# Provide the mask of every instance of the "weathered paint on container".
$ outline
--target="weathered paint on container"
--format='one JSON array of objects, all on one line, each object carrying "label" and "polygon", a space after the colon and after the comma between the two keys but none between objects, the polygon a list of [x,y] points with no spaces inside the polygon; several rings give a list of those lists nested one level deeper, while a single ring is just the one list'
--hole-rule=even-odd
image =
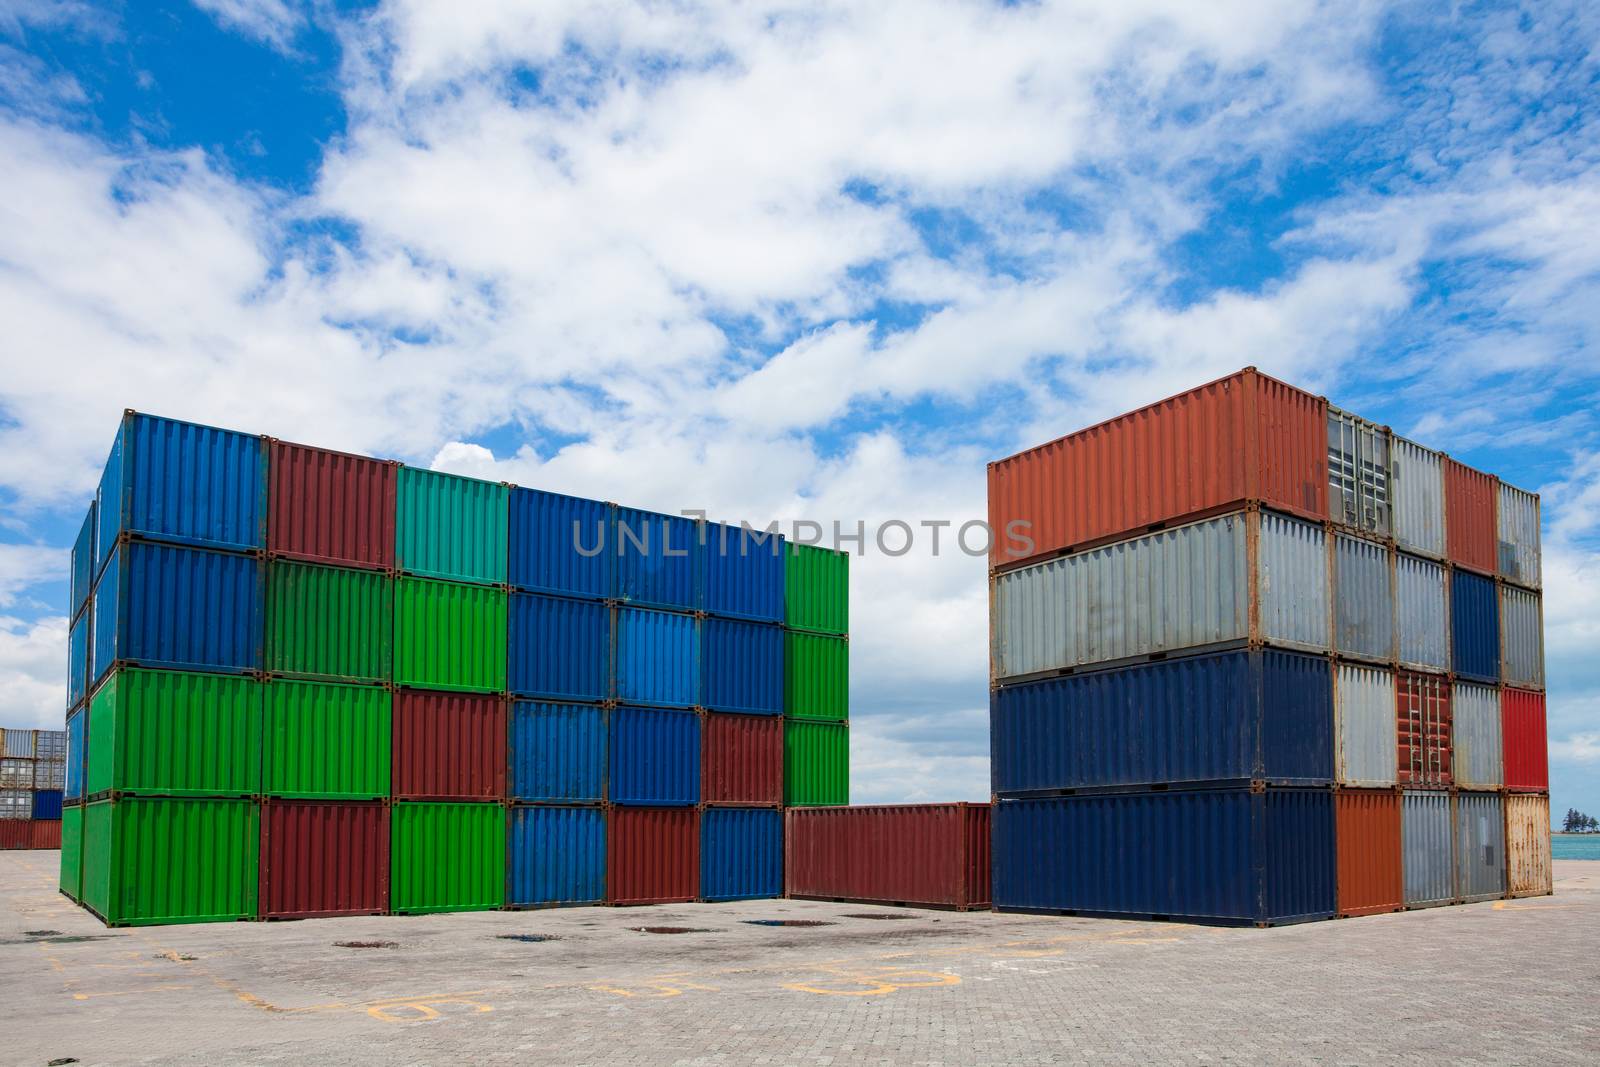
[{"label": "weathered paint on container", "polygon": [[1456,870],[1451,793],[1440,791],[1408,791],[1402,793],[1402,824],[1405,900],[1406,907],[1417,908],[1454,903]]},{"label": "weathered paint on container", "polygon": [[713,617],[703,619],[700,629],[702,673],[699,703],[710,710],[758,715],[781,715],[785,710],[785,633],[779,625]]},{"label": "weathered paint on container", "polygon": [[1271,789],[1264,792],[1227,789],[1091,795],[999,801],[994,810],[994,906],[999,909],[1060,911],[1249,924],[1281,923],[1332,917],[1336,906],[1334,794],[1327,790]]},{"label": "weathered paint on container", "polygon": [[389,569],[394,562],[397,463],[285,442],[269,440],[268,549],[273,555],[349,567]]},{"label": "weathered paint on container", "polygon": [[1393,560],[1386,546],[1365,539],[1337,534],[1334,546],[1334,590],[1336,650],[1343,655],[1391,663],[1397,656],[1394,619],[1395,607]]},{"label": "weathered paint on container", "polygon": [[598,803],[604,800],[608,755],[607,732],[608,711],[591,705],[517,701],[511,705],[510,734],[510,777],[506,788],[509,799],[550,803]]},{"label": "weathered paint on container", "polygon": [[784,727],[784,804],[791,806],[843,805],[849,804],[849,737],[847,724],[805,720],[785,719]]},{"label": "weathered paint on container", "polygon": [[67,718],[68,743],[64,787],[66,800],[73,801],[81,799],[83,795],[86,755],[86,731],[89,714],[87,709],[82,709]]},{"label": "weathered paint on container", "polygon": [[1453,783],[1451,683],[1445,676],[1401,670],[1396,675],[1397,763],[1399,783],[1403,786],[1427,789],[1450,787]]},{"label": "weathered paint on container", "polygon": [[256,802],[246,799],[183,798],[130,798],[86,805],[83,838],[83,903],[109,924],[139,925],[223,921],[255,918],[258,900],[259,822]]},{"label": "weathered paint on container", "polygon": [[1503,776],[1500,692],[1494,687],[1457,681],[1453,687],[1452,698],[1453,744],[1453,776],[1456,787],[1472,790],[1492,790],[1501,788],[1504,783]]},{"label": "weathered paint on container", "polygon": [[701,802],[707,804],[745,804],[778,806],[784,803],[783,775],[784,765],[784,723],[776,717],[707,713],[702,720],[702,767]]},{"label": "weathered paint on container", "polygon": [[76,619],[88,602],[98,570],[95,564],[96,505],[91,499],[79,532],[76,537],[70,555],[69,618]]},{"label": "weathered paint on container", "polygon": [[[1320,522],[1328,516],[1326,401],[1248,369],[988,465],[988,520],[993,532],[990,566],[1008,567],[1197,515],[1259,502]],[[1031,546],[1011,535],[1013,522],[1032,524],[1020,530]]]},{"label": "weathered paint on container", "polygon": [[60,821],[63,809],[63,795],[60,789],[45,789],[35,787],[34,791],[32,819],[36,821]]},{"label": "weathered paint on container", "polygon": [[388,805],[379,801],[357,802],[268,799],[261,806],[260,910],[263,918],[303,918],[340,915],[383,914],[389,909],[390,825]]},{"label": "weathered paint on container", "polygon": [[65,759],[67,752],[67,738],[65,730],[37,730],[35,734],[34,750],[36,758],[42,761],[53,761]]},{"label": "weathered paint on container", "polygon": [[496,909],[506,903],[506,809],[499,804],[474,803],[401,802],[390,807],[391,838],[390,905],[395,912],[411,914]]},{"label": "weathered paint on container", "polygon": [[700,716],[688,711],[620,706],[610,714],[608,798],[613,804],[659,807],[697,804],[700,800]]},{"label": "weathered paint on container", "polygon": [[49,790],[62,791],[65,787],[65,760],[35,760],[33,787],[37,790]]},{"label": "weathered paint on container", "polygon": [[1451,627],[1451,660],[1454,673],[1465,678],[1492,683],[1500,679],[1500,632],[1497,591],[1494,581],[1467,571],[1452,570],[1450,605]]},{"label": "weathered paint on container", "polygon": [[464,582],[503,584],[507,581],[508,549],[508,487],[503,484],[406,466],[398,471],[395,559],[396,567],[406,574]]},{"label": "weathered paint on container", "polygon": [[325,566],[274,559],[268,564],[268,600],[266,630],[266,670],[284,675],[339,681],[388,681],[393,674],[394,582],[387,574],[377,571]]},{"label": "weathered paint on container", "polygon": [[617,700],[634,704],[685,707],[693,706],[699,702],[699,622],[693,615],[639,608],[618,608],[616,612],[615,685]]},{"label": "weathered paint on container", "polygon": [[507,766],[507,706],[502,697],[404,689],[394,693],[392,741],[393,763],[391,779],[394,797],[410,799],[503,800]]},{"label": "weathered paint on container", "polygon": [[605,899],[606,877],[606,814],[600,807],[542,806],[516,806],[509,809],[510,825],[507,904],[514,907],[566,906],[602,903]]},{"label": "weathered paint on container", "polygon": [[1540,594],[1502,583],[1499,588],[1502,678],[1505,684],[1526,688],[1542,688],[1544,684],[1544,662],[1542,598]]},{"label": "weathered paint on container", "polygon": [[117,545],[95,591],[92,608],[94,621],[92,677],[96,683],[118,662],[129,662],[142,666],[204,671],[258,671],[262,665],[263,621],[262,564],[255,556],[136,541]]},{"label": "weathered paint on container", "polygon": [[37,731],[29,729],[6,729],[0,732],[0,755],[30,759],[34,757]]},{"label": "weathered paint on container", "polygon": [[1334,703],[1337,722],[1337,780],[1342,785],[1356,787],[1393,787],[1397,782],[1397,735],[1395,674],[1389,669],[1350,663],[1340,663],[1336,670]]},{"label": "weathered paint on container", "polygon": [[284,797],[353,800],[385,798],[390,794],[392,698],[389,690],[378,687],[275,680],[265,686],[264,759],[262,793]]},{"label": "weathered paint on container", "polygon": [[1446,570],[1442,565],[1401,552],[1396,555],[1396,620],[1398,660],[1402,665],[1420,669],[1444,671],[1450,668],[1449,623]]},{"label": "weathered paint on container", "polygon": [[68,654],[68,697],[67,706],[69,710],[79,708],[86,699],[90,681],[89,677],[91,666],[91,623],[93,612],[87,611],[78,617],[69,629]]},{"label": "weathered paint on container", "polygon": [[1491,577],[1495,572],[1497,561],[1497,510],[1498,484],[1494,475],[1480,472],[1445,456],[1444,469],[1447,556],[1454,563]]},{"label": "weathered paint on container", "polygon": [[784,625],[791,629],[838,635],[849,633],[849,554],[838,550],[790,542],[784,554]]},{"label": "weathered paint on container", "polygon": [[1506,819],[1507,893],[1514,898],[1552,894],[1553,890],[1550,805],[1549,796],[1526,794],[1508,794],[1504,799]]},{"label": "weathered paint on container", "polygon": [[0,762],[0,788],[28,790],[32,791],[34,772],[32,758],[16,757],[4,757]]},{"label": "weathered paint on container", "polygon": [[61,819],[36,819],[30,822],[30,848],[36,850],[58,850],[62,848]]},{"label": "weathered paint on container", "polygon": [[784,814],[776,809],[746,808],[705,808],[701,814],[700,841],[701,859],[699,898],[706,901],[776,898],[784,895]]},{"label": "weathered paint on container", "polygon": [[1387,429],[1330,406],[1327,415],[1327,431],[1329,494],[1329,517],[1332,522],[1384,537],[1392,533],[1392,515],[1390,469],[1390,435]]},{"label": "weathered paint on container", "polygon": [[[19,850],[32,848],[32,820],[29,816],[10,818],[0,814],[0,851]],[[0,805],[0,813],[8,810],[5,806]]]},{"label": "weathered paint on container", "polygon": [[1391,480],[1394,505],[1394,536],[1398,547],[1405,551],[1440,559],[1445,553],[1443,455],[1398,436],[1391,438]]},{"label": "weathered paint on container", "polygon": [[615,596],[621,601],[638,606],[691,611],[700,607],[696,562],[698,552],[698,524],[692,519],[620,507],[615,511],[615,543],[607,546],[615,561]]},{"label": "weathered paint on container", "polygon": [[1546,791],[1549,787],[1545,694],[1541,692],[1532,692],[1508,687],[1502,690],[1502,726],[1505,786],[1510,790],[1527,791]]},{"label": "weathered paint on container", "polygon": [[611,542],[613,505],[604,502],[514,486],[509,492],[509,583],[518,590],[579,598],[602,599],[612,595],[612,571],[617,550]]},{"label": "weathered paint on container", "polygon": [[250,677],[126,669],[111,675],[95,693],[89,708],[88,734],[90,739],[84,789],[89,797],[110,790],[131,794],[187,796],[246,796],[261,792],[262,685]]},{"label": "weathered paint on container", "polygon": [[514,695],[533,698],[598,702],[610,697],[611,654],[611,609],[602,601],[513,592],[509,599],[509,623],[507,685]]},{"label": "weathered paint on container", "polygon": [[790,897],[864,901],[871,903],[979,908],[989,907],[991,818],[988,804],[948,803],[790,809],[786,814],[785,888]]},{"label": "weathered paint on container", "polygon": [[699,896],[700,855],[699,812],[691,808],[613,808],[607,812],[607,903],[623,905],[690,902]]},{"label": "weathered paint on container", "polygon": [[785,614],[785,540],[779,533],[720,523],[706,523],[701,528],[700,569],[704,582],[704,609],[713,615],[776,623],[783,622]]},{"label": "weathered paint on container", "polygon": [[1541,587],[1542,573],[1540,534],[1541,517],[1539,496],[1500,481],[1498,486],[1497,537],[1497,573],[1504,579],[1529,588],[1537,589]]},{"label": "weathered paint on container", "polygon": [[[1250,780],[1289,784],[1329,784],[1334,770],[1328,659],[1274,650],[1234,650],[1001,687],[991,693],[991,791],[1002,796],[1063,790]],[[1393,762],[1392,720],[1384,739]],[[1391,689],[1388,714],[1394,715]]]},{"label": "weathered paint on container", "polygon": [[506,689],[507,651],[507,595],[502,589],[402,576],[396,584],[396,639],[394,672],[397,685],[431,689],[500,693]]},{"label": "weathered paint on container", "polygon": [[1401,795],[1393,790],[1346,790],[1335,793],[1338,890],[1338,913],[1342,916],[1365,915],[1400,910],[1404,901]]},{"label": "weathered paint on container", "polygon": [[849,694],[849,644],[846,638],[791,630],[784,633],[784,658],[782,672],[784,697],[782,710],[787,717],[837,721],[848,720]]},{"label": "weathered paint on container", "polygon": [[1463,903],[1504,898],[1506,891],[1505,827],[1503,798],[1499,793],[1462,791],[1457,793],[1454,819],[1456,831],[1457,897]]},{"label": "weathered paint on container", "polygon": [[82,897],[83,833],[84,808],[80,806],[69,806],[63,812],[61,824],[61,852],[58,884],[61,891],[74,901],[80,901]]}]

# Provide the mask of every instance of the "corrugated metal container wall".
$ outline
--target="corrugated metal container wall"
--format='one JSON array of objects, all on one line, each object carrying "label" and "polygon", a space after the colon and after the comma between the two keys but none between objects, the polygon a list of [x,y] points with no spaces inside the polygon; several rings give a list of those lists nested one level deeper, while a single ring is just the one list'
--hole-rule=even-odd
[{"label": "corrugated metal container wall", "polygon": [[1505,684],[1528,688],[1541,688],[1544,684],[1544,663],[1542,601],[1540,594],[1503,584],[1499,590],[1502,639],[1502,673]]},{"label": "corrugated metal container wall", "polygon": [[1397,763],[1399,784],[1418,788],[1446,788],[1453,784],[1451,687],[1445,676],[1401,671],[1396,674],[1396,711],[1398,732]]},{"label": "corrugated metal container wall", "polygon": [[1394,538],[1401,549],[1436,558],[1444,557],[1445,550],[1443,455],[1397,436],[1391,438],[1391,481],[1394,506]]},{"label": "corrugated metal container wall", "polygon": [[1217,922],[1274,923],[1331,917],[1336,905],[1334,794],[1324,790],[1209,790],[1114,794],[1000,801],[994,810],[994,902],[995,908],[1183,918]]},{"label": "corrugated metal container wall", "polygon": [[615,513],[616,597],[622,601],[641,606],[686,610],[699,608],[695,560],[698,550],[698,525],[693,519],[619,507]]},{"label": "corrugated metal container wall", "polygon": [[1405,905],[1412,908],[1454,903],[1456,870],[1451,795],[1446,792],[1405,791],[1402,796],[1402,831],[1404,854]]},{"label": "corrugated metal container wall", "polygon": [[1452,572],[1450,605],[1451,619],[1451,655],[1453,670],[1457,675],[1491,683],[1498,681],[1500,676],[1500,632],[1497,595],[1494,581],[1459,569]]},{"label": "corrugated metal container wall", "polygon": [[709,808],[702,811],[700,834],[701,857],[700,898],[707,901],[773,898],[783,896],[784,824],[783,813],[773,809],[745,808]]},{"label": "corrugated metal container wall", "polygon": [[396,798],[482,800],[498,800],[504,798],[507,761],[507,708],[503,698],[402,689],[394,694],[392,743],[393,755],[392,788]]},{"label": "corrugated metal container wall", "polygon": [[68,653],[68,709],[78,708],[86,698],[89,685],[92,612],[84,612],[72,625],[69,632]]},{"label": "corrugated metal container wall", "polygon": [[611,529],[613,506],[608,503],[514,486],[509,493],[509,582],[513,587],[525,591],[600,600],[612,594],[612,567],[617,547],[608,543],[615,532]]},{"label": "corrugated metal container wall", "polygon": [[65,760],[48,760],[40,759],[35,762],[33,787],[37,789],[62,791],[65,787]]},{"label": "corrugated metal container wall", "polygon": [[1327,650],[1330,646],[1329,619],[1330,615],[1329,560],[1325,530],[1320,526],[1268,512],[1260,512],[1257,544],[1258,566],[1254,590],[1260,618],[1260,638],[1281,645],[1311,650]]},{"label": "corrugated metal container wall", "polygon": [[35,734],[35,757],[43,761],[55,761],[65,759],[67,754],[67,738],[65,730],[38,730]]},{"label": "corrugated metal container wall", "polygon": [[510,808],[510,833],[508,863],[508,905],[520,907],[596,904],[605,900],[606,878],[606,813],[598,807],[519,806]]},{"label": "corrugated metal container wall", "polygon": [[32,759],[20,757],[4,757],[0,762],[0,787],[15,789],[31,790],[33,786],[34,769]]},{"label": "corrugated metal container wall", "polygon": [[479,692],[502,692],[506,689],[507,651],[507,595],[503,590],[435,580],[400,578],[396,586],[396,619],[395,682],[401,686]]},{"label": "corrugated metal container wall", "polygon": [[354,800],[383,798],[390,795],[392,698],[387,688],[273,680],[265,688],[264,762],[262,792],[276,796]]},{"label": "corrugated metal container wall", "polygon": [[896,904],[985,907],[989,904],[990,805],[956,803],[791,809],[787,814],[785,886],[789,896]]},{"label": "corrugated metal container wall", "polygon": [[1403,904],[1401,795],[1391,790],[1342,790],[1335,794],[1338,885],[1338,911],[1341,916],[1353,916],[1400,910]]},{"label": "corrugated metal container wall", "polygon": [[1397,654],[1394,636],[1395,596],[1391,556],[1385,546],[1369,541],[1339,534],[1335,539],[1335,605],[1337,650],[1342,654],[1387,662],[1393,661]]},{"label": "corrugated metal container wall", "polygon": [[[1207,511],[1256,500],[1319,521],[1327,516],[1327,451],[1326,402],[1250,369],[988,465],[988,517],[993,536],[990,566],[1005,567]],[[1032,524],[1019,531],[1032,541],[1032,552],[1021,550],[1008,534],[1014,520]]]},{"label": "corrugated metal container wall", "polygon": [[719,523],[707,523],[702,527],[701,572],[704,577],[704,609],[713,614],[769,622],[781,623],[784,619],[785,570],[784,549],[787,541],[780,535]]},{"label": "corrugated metal container wall", "polygon": [[29,818],[0,818],[0,851],[19,850],[31,848],[33,821]]},{"label": "corrugated metal container wall", "polygon": [[394,623],[394,582],[383,572],[273,560],[268,566],[268,603],[266,637],[266,669],[275,673],[340,681],[387,681],[391,678]]},{"label": "corrugated metal container wall", "polygon": [[35,788],[33,804],[32,819],[36,821],[58,821],[62,818],[63,804],[63,795],[61,790]]},{"label": "corrugated metal container wall", "polygon": [[1526,794],[1510,794],[1504,798],[1507,830],[1506,839],[1508,895],[1515,898],[1551,894],[1553,890],[1549,797]]},{"label": "corrugated metal container wall", "polygon": [[1390,434],[1386,429],[1329,406],[1327,417],[1328,437],[1329,517],[1333,522],[1385,537],[1392,533],[1392,516],[1390,469]]},{"label": "corrugated metal container wall", "polygon": [[388,569],[394,562],[397,463],[273,440],[269,441],[268,548],[274,555],[353,567]]},{"label": "corrugated metal container wall", "polygon": [[[1329,670],[1327,659],[1290,652],[1237,650],[1082,674],[999,688],[991,694],[991,790],[998,795],[1037,791],[1251,779],[1294,784],[1326,784],[1333,778]],[[1391,685],[1384,742],[1393,763],[1393,698]]]},{"label": "corrugated metal container wall", "polygon": [[33,794],[31,789],[0,789],[0,821],[22,821],[32,818]]},{"label": "corrugated metal container wall", "polygon": [[808,805],[844,805],[849,803],[849,737],[847,724],[785,719],[784,724],[784,803],[791,806]]},{"label": "corrugated metal container wall", "polygon": [[34,850],[58,850],[62,848],[62,823],[59,819],[45,820],[34,819],[30,824],[31,838],[29,847]]},{"label": "corrugated metal container wall", "polygon": [[503,906],[507,887],[506,868],[506,809],[498,804],[468,803],[395,803],[390,810],[392,842],[391,849],[390,901],[394,912],[415,914],[446,911],[491,910]]},{"label": "corrugated metal container wall", "polygon": [[1444,467],[1447,554],[1450,561],[1488,575],[1495,574],[1497,559],[1497,480],[1494,475],[1477,471],[1445,456]]},{"label": "corrugated metal container wall", "polygon": [[0,755],[30,759],[34,757],[36,731],[29,729],[6,729],[0,732]]},{"label": "corrugated metal container wall", "polygon": [[1398,553],[1396,559],[1396,608],[1397,656],[1402,665],[1423,669],[1448,670],[1450,665],[1449,616],[1447,610],[1447,583],[1445,567],[1404,553]]},{"label": "corrugated metal container wall", "polygon": [[688,707],[698,703],[699,659],[698,621],[691,615],[635,608],[618,608],[616,614],[615,682],[617,699],[636,704]]},{"label": "corrugated metal container wall", "polygon": [[849,694],[849,644],[847,638],[789,630],[783,634],[784,656],[782,675],[784,697],[782,711],[788,717],[836,721],[848,720]]},{"label": "corrugated metal container wall", "polygon": [[85,708],[67,718],[68,749],[64,785],[65,797],[71,802],[82,798],[84,785],[86,730],[88,712]]},{"label": "corrugated metal container wall", "polygon": [[1500,789],[1503,782],[1500,694],[1494,687],[1458,682],[1453,686],[1452,699],[1453,741],[1453,783],[1460,788],[1475,790]]},{"label": "corrugated metal container wall", "polygon": [[847,634],[849,629],[849,553],[816,546],[789,543],[784,556],[784,623],[788,628],[839,635]]},{"label": "corrugated metal container wall", "polygon": [[699,895],[699,813],[691,808],[662,809],[640,808],[615,808],[608,811],[607,844],[607,902],[617,905],[690,902]]},{"label": "corrugated metal container wall", "polygon": [[61,825],[61,847],[59,889],[73,901],[82,901],[83,831],[84,808],[80,806],[70,806],[64,810]]},{"label": "corrugated metal container wall", "polygon": [[602,601],[564,598],[515,592],[509,599],[509,663],[506,681],[511,692],[520,696],[598,702],[610,697],[611,609]]},{"label": "corrugated metal container wall", "polygon": [[88,601],[98,569],[95,566],[95,540],[96,510],[95,503],[91,500],[78,534],[74,542],[70,558],[69,617],[76,618]]},{"label": "corrugated metal container wall", "polygon": [[1394,786],[1397,782],[1397,736],[1395,675],[1391,670],[1341,662],[1337,667],[1334,701],[1338,726],[1338,780],[1341,785],[1361,787]]},{"label": "corrugated metal container wall", "polygon": [[700,722],[696,713],[674,710],[619,707],[611,715],[608,791],[611,803],[644,806],[692,805],[700,801]]},{"label": "corrugated metal container wall", "polygon": [[1540,503],[1539,496],[1500,482],[1498,499],[1498,574],[1507,580],[1535,589],[1541,587]]},{"label": "corrugated metal container wall", "polygon": [[106,922],[139,925],[181,922],[224,921],[255,918],[258,900],[259,824],[256,802],[244,799],[134,798],[90,804],[85,810],[83,846],[83,902]]},{"label": "corrugated metal container wall", "polygon": [[300,918],[334,915],[382,914],[388,910],[390,869],[390,831],[388,806],[380,802],[354,803],[272,799],[261,804],[260,914],[267,918]]},{"label": "corrugated metal container wall", "polygon": [[607,712],[600,707],[572,704],[517,702],[512,704],[510,726],[510,778],[506,792],[514,800],[595,804],[604,800],[607,757]]},{"label": "corrugated metal container wall", "polygon": [[760,715],[779,715],[783,713],[785,700],[785,636],[781,626],[708,617],[700,624],[702,673],[699,703],[710,710]]},{"label": "corrugated metal container wall", "polygon": [[242,796],[260,793],[263,686],[250,677],[121,669],[95,692],[90,706],[87,730],[90,739],[84,789],[89,797],[111,789],[125,793],[191,796],[224,795]]},{"label": "corrugated metal container wall", "polygon": [[395,563],[400,570],[410,574],[460,581],[498,584],[507,582],[509,488],[503,484],[404,466],[398,473]]},{"label": "corrugated metal container wall", "polygon": [[700,799],[705,804],[750,804],[778,806],[784,803],[783,779],[784,735],[782,720],[772,717],[709,713],[702,720],[702,779]]},{"label": "corrugated metal container wall", "polygon": [[1505,785],[1509,790],[1542,791],[1549,789],[1545,694],[1538,692],[1530,692],[1507,687],[1502,692],[1502,726]]},{"label": "corrugated metal container wall", "polygon": [[1457,896],[1464,903],[1503,898],[1506,892],[1505,833],[1504,810],[1501,794],[1464,791],[1456,794],[1455,824],[1456,828]]}]

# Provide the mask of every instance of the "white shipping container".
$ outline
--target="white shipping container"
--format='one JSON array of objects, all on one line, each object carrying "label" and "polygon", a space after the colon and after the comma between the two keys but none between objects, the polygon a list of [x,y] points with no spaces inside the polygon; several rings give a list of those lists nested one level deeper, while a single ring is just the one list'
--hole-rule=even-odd
[{"label": "white shipping container", "polygon": [[0,789],[0,819],[9,819],[26,820],[32,817],[33,791],[24,789]]},{"label": "white shipping container", "polygon": [[29,789],[33,788],[34,770],[34,760],[19,758],[7,757],[0,759],[0,789]]},{"label": "white shipping container", "polygon": [[1454,784],[1462,789],[1481,790],[1498,789],[1503,786],[1503,767],[1500,693],[1495,687],[1457,681],[1452,692],[1452,755]]},{"label": "white shipping container", "polygon": [[1540,689],[1544,684],[1542,606],[1540,594],[1503,584],[1500,588],[1501,667],[1504,683],[1522,688]]},{"label": "white shipping container", "polygon": [[1499,486],[1498,507],[1498,566],[1500,576],[1515,583],[1537,589],[1541,587],[1540,501],[1536,495],[1501,482]]},{"label": "white shipping container", "polygon": [[1392,559],[1387,547],[1372,541],[1340,534],[1335,537],[1334,555],[1335,639],[1338,653],[1391,663],[1395,658],[1394,623],[1395,606]]},{"label": "white shipping container", "polygon": [[1337,777],[1340,784],[1357,787],[1393,787],[1397,782],[1397,732],[1395,678],[1391,670],[1341,662],[1335,673],[1335,700],[1337,759]]},{"label": "white shipping container", "polygon": [[1397,654],[1402,666],[1442,671],[1450,668],[1450,632],[1448,619],[1446,572],[1442,565],[1401,552],[1396,556],[1396,612]]},{"label": "white shipping container", "polygon": [[1443,557],[1445,548],[1444,518],[1443,458],[1440,453],[1397,436],[1391,438],[1391,493],[1393,500],[1393,526],[1396,543],[1403,550],[1436,558]]},{"label": "white shipping container", "polygon": [[35,730],[5,729],[0,735],[0,757],[17,757],[30,759],[34,757]]},{"label": "white shipping container", "polygon": [[1390,437],[1388,430],[1330,406],[1327,417],[1328,431],[1329,512],[1333,522],[1383,536],[1391,534]]}]

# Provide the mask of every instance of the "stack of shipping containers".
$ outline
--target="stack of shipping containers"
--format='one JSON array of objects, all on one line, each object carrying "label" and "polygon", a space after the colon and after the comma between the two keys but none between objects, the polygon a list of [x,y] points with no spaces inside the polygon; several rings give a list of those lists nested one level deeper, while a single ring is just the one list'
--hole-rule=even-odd
[{"label": "stack of shipping containers", "polygon": [[1537,499],[1251,369],[990,465],[990,525],[1030,521],[1034,551],[1015,559],[997,542],[991,584],[992,736],[996,907],[1275,923],[1549,891],[1549,828],[1543,709]]},{"label": "stack of shipping containers", "polygon": [[61,825],[66,764],[66,734],[62,731],[23,729],[0,729],[0,849],[54,849],[60,847]]}]

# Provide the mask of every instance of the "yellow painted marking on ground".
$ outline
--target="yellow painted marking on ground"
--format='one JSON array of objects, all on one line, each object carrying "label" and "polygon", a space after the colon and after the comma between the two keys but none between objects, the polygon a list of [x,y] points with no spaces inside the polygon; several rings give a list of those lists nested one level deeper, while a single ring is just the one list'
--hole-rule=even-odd
[{"label": "yellow painted marking on ground", "polygon": [[116,991],[109,991],[90,993],[74,993],[73,998],[80,1001],[99,998],[130,996],[166,991],[190,990],[194,987],[189,984],[167,984],[139,989]]},{"label": "yellow painted marking on ground", "polygon": [[951,973],[908,969],[892,969],[880,972],[850,973],[842,972],[818,982],[785,983],[784,988],[818,995],[867,996],[887,995],[908,988],[929,988],[960,985],[963,979]]},{"label": "yellow painted marking on ground", "polygon": [[[374,1003],[367,1007],[367,1014],[378,1020],[391,1023],[431,1021],[442,1016],[438,1006],[457,1005],[470,1007],[477,1014],[492,1012],[493,1006],[459,996],[418,999],[396,1000]],[[415,1011],[415,1015],[396,1014]]]},{"label": "yellow painted marking on ground", "polygon": [[1566,908],[1575,908],[1581,906],[1574,904],[1536,904],[1510,901],[1506,900],[1498,900],[1493,902],[1492,909],[1497,911],[1506,910],[1514,911],[1523,910],[1552,910]]}]

